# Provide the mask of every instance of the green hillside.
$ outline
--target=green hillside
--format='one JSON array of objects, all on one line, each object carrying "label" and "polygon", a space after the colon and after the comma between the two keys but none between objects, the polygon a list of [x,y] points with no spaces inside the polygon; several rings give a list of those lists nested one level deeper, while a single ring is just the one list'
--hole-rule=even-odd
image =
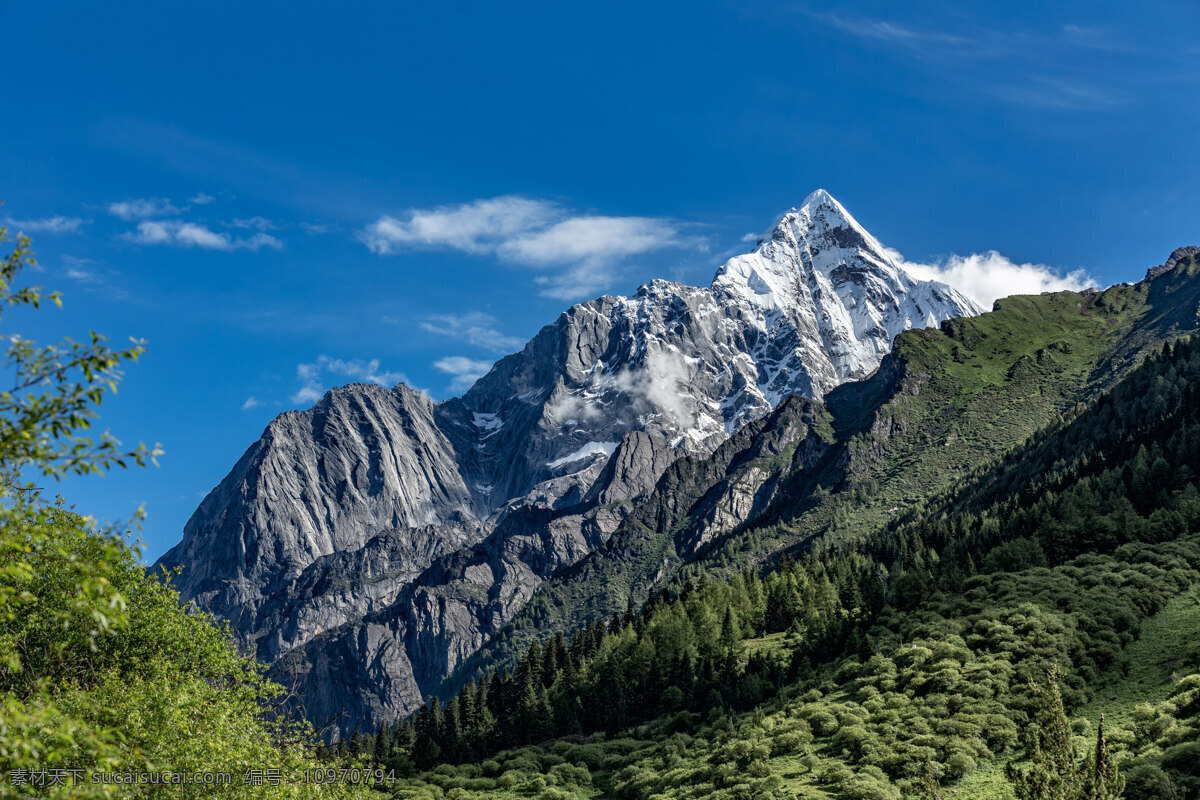
[{"label": "green hillside", "polygon": [[1029,687],[1057,673],[1082,753],[1106,715],[1108,745],[1122,762],[1129,797],[1194,799],[1200,780],[1200,491],[1200,343],[1185,341],[1164,349],[1101,397],[948,491],[932,496],[879,531],[781,563],[761,577],[751,571],[728,582],[692,583],[573,638],[530,648],[512,675],[496,675],[388,732],[380,755],[405,769],[432,768],[395,786],[396,796],[627,797],[631,798],[782,797],[890,798],[939,796],[938,784],[971,797],[1013,798],[1003,767],[1020,762],[1034,702]]},{"label": "green hillside", "polygon": [[[1128,373],[1146,354],[1175,337],[1197,329],[1200,298],[1199,266],[1194,256],[1167,272],[1131,285],[1117,285],[1103,292],[1070,292],[1005,298],[989,314],[946,322],[941,329],[912,330],[898,337],[894,352],[871,379],[838,387],[822,404],[786,403],[772,418],[734,437],[709,460],[687,459],[677,464],[605,547],[542,587],[516,619],[446,683],[443,695],[492,666],[511,666],[533,637],[543,640],[558,630],[570,632],[645,600],[651,586],[675,586],[702,573],[719,578],[773,561],[783,552],[802,553],[815,543],[866,536],[1026,440],[1032,433],[1067,416]],[[720,487],[752,469],[768,470],[778,487],[772,505],[689,560],[679,556],[679,545],[704,516]],[[761,455],[754,448],[755,437],[783,430],[792,436]]]}]

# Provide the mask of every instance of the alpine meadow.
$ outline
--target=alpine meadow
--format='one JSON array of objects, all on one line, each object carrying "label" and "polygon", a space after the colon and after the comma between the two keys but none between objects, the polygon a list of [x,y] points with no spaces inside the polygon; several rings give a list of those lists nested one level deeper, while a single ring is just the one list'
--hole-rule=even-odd
[{"label": "alpine meadow", "polygon": [[0,387],[0,798],[39,800],[340,799],[471,800],[1200,800],[1200,165],[1195,146],[1199,9],[1182,0],[1108,6],[1063,0],[1021,7],[851,0],[680,4],[207,4],[203,9],[144,1],[64,10],[22,1],[0,4],[12,121],[0,130],[0,334],[8,382]]}]

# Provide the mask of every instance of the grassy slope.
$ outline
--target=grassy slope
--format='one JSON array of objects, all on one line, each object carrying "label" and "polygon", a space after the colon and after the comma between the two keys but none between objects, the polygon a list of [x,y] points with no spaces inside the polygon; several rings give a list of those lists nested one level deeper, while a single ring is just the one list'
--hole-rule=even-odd
[{"label": "grassy slope", "polygon": [[951,321],[939,329],[913,330],[897,338],[896,354],[904,366],[905,376],[889,395],[867,381],[840,387],[827,398],[850,462],[822,476],[828,487],[840,489],[823,502],[811,503],[812,479],[800,481],[785,506],[774,511],[784,530],[753,547],[738,548],[757,561],[778,547],[831,532],[849,536],[878,529],[900,511],[949,486],[974,469],[1023,442],[1028,436],[1112,385],[1162,342],[1196,329],[1200,286],[1194,261],[1158,279],[1087,294],[1068,292],[1007,298],[997,302],[995,311],[978,317]]},{"label": "grassy slope", "polygon": [[1159,704],[1166,700],[1172,686],[1184,672],[1193,672],[1200,664],[1200,588],[1195,588],[1190,592],[1177,598],[1144,624],[1139,638],[1126,649],[1125,656],[1129,665],[1128,674],[1100,689],[1093,701],[1081,709],[1076,716],[1088,719],[1093,731],[1103,713],[1108,726],[1123,727],[1132,723],[1132,708],[1141,703]]},{"label": "grassy slope", "polygon": [[[1200,586],[1173,600],[1161,611],[1143,624],[1140,636],[1124,652],[1129,668],[1127,675],[1110,674],[1106,685],[1098,691],[1094,699],[1075,713],[1072,718],[1088,720],[1088,735],[1075,737],[1076,748],[1081,752],[1094,744],[1093,734],[1103,714],[1108,731],[1131,727],[1133,708],[1142,703],[1159,704],[1166,700],[1171,688],[1181,675],[1179,670],[1186,665],[1200,665]],[[956,785],[962,795],[980,800],[1013,800],[1014,794],[1004,775],[1004,767],[1008,759],[997,759],[986,764]]]}]

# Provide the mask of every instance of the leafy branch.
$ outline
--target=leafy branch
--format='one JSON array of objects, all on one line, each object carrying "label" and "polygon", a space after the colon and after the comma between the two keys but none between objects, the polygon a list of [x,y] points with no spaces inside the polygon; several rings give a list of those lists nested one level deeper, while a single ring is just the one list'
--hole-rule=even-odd
[{"label": "leafy branch", "polygon": [[[89,342],[68,339],[53,345],[39,345],[18,335],[8,335],[7,359],[14,372],[11,389],[0,393],[0,465],[16,470],[30,467],[57,480],[68,474],[100,473],[110,468],[155,463],[163,451],[159,445],[148,447],[143,443],[124,451],[119,440],[106,431],[96,440],[89,433],[105,395],[116,392],[123,362],[136,361],[145,351],[145,341],[133,340],[125,349],[110,349],[104,337],[92,331]],[[0,263],[0,316],[11,307],[40,308],[44,301],[62,305],[60,292],[44,293],[42,286],[13,287],[21,270],[35,265],[27,237],[18,236],[13,250]],[[0,225],[0,245],[9,240],[7,229]]]}]

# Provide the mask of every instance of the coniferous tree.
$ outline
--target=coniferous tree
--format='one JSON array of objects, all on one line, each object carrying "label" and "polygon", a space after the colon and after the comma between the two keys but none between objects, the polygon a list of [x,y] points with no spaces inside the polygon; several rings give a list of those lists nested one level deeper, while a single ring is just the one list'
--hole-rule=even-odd
[{"label": "coniferous tree", "polygon": [[374,741],[373,756],[375,761],[382,764],[391,754],[392,744],[392,740],[390,727],[385,723],[380,725]]},{"label": "coniferous tree", "polygon": [[1077,800],[1079,794],[1078,769],[1069,726],[1063,705],[1056,672],[1052,672],[1046,685],[1032,684],[1031,689],[1035,702],[1033,717],[1020,736],[1029,766],[1021,767],[1011,763],[1006,770],[1006,776],[1013,785],[1018,800]]},{"label": "coniferous tree", "polygon": [[1099,722],[1095,749],[1092,756],[1085,756],[1081,765],[1083,791],[1080,800],[1118,800],[1122,795],[1125,785],[1125,779],[1120,773],[1108,747],[1104,732],[1104,719],[1103,714]]},{"label": "coniferous tree", "polygon": [[926,759],[924,763],[920,780],[918,787],[918,792],[917,796],[918,800],[943,800],[944,796],[942,788],[937,776],[934,766],[930,760]]}]

